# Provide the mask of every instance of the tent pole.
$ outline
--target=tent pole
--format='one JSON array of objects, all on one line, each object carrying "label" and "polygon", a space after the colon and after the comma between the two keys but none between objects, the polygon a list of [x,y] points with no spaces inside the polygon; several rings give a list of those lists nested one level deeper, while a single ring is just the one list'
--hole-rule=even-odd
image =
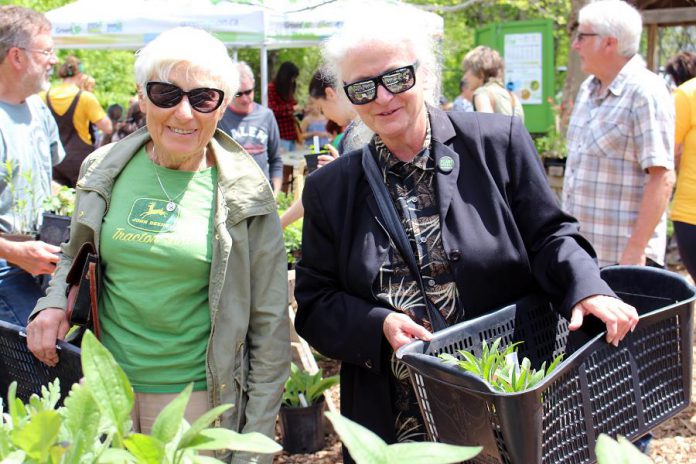
[{"label": "tent pole", "polygon": [[264,44],[260,49],[260,61],[261,83],[261,104],[264,106],[268,106],[268,65],[267,48]]}]

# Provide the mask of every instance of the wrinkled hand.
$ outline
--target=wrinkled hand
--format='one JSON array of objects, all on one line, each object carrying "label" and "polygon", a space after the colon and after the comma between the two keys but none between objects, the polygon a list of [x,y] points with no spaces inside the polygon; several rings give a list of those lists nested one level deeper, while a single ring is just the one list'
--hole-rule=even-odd
[{"label": "wrinkled hand", "polygon": [[56,340],[65,338],[69,328],[66,312],[58,308],[47,308],[39,313],[27,326],[27,341],[29,350],[42,362],[51,367],[56,365],[59,359],[56,350]]},{"label": "wrinkled hand", "polygon": [[434,336],[423,327],[417,324],[409,317],[403,313],[391,312],[385,319],[383,325],[383,330],[384,334],[394,351],[415,339],[419,339],[425,341],[430,341]]},{"label": "wrinkled hand", "polygon": [[56,264],[60,259],[59,253],[61,248],[41,241],[27,241],[25,242],[12,242],[8,250],[7,260],[15,264],[27,272],[33,275],[52,274],[55,270]]},{"label": "wrinkled hand", "polygon": [[572,309],[571,320],[568,330],[577,330],[582,325],[584,316],[591,314],[597,317],[605,323],[607,328],[607,332],[606,341],[616,347],[629,331],[633,332],[638,322],[638,314],[635,308],[615,298],[603,295],[594,295],[583,300]]}]

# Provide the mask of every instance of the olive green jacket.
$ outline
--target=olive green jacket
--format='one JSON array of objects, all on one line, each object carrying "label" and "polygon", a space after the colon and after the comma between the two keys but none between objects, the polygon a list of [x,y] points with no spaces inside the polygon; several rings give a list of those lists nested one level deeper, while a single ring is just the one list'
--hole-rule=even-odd
[{"label": "olive green jacket", "polygon": [[[233,403],[234,407],[223,414],[217,424],[238,432],[260,432],[272,438],[284,384],[289,374],[290,349],[287,307],[287,264],[282,234],[273,193],[264,175],[253,159],[235,142],[218,129],[211,142],[218,170],[218,184],[214,221],[215,230],[209,288],[211,330],[207,350],[207,379],[210,408],[225,403]],[[72,219],[70,241],[62,246],[63,254],[46,296],[39,300],[31,316],[48,307],[66,308],[65,279],[73,258],[80,246],[91,239],[99,250],[101,224],[108,208],[115,179],[138,150],[151,139],[149,133],[143,128],[117,143],[108,145],[95,151],[83,163],[78,181],[75,211]],[[235,453],[233,462],[271,462],[271,458]]]}]

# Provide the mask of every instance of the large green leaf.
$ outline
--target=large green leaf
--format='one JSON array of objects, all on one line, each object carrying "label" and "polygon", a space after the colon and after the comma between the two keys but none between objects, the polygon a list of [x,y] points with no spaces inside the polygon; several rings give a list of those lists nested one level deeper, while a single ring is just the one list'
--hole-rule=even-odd
[{"label": "large green leaf", "polygon": [[193,387],[193,384],[189,384],[183,391],[160,412],[155,421],[152,428],[152,436],[164,443],[171,441],[176,435],[181,426],[187,404],[188,404]]},{"label": "large green leaf", "polygon": [[598,464],[649,464],[652,462],[649,457],[642,453],[629,441],[620,435],[617,441],[605,434],[600,434],[597,440],[595,450]]},{"label": "large green leaf", "polygon": [[341,439],[343,443],[349,451],[352,458],[359,464],[383,464],[387,463],[387,444],[375,434],[366,428],[349,420],[336,413],[329,412],[325,412],[326,417],[332,422],[334,429]]},{"label": "large green leaf", "polygon": [[165,453],[165,445],[159,439],[146,435],[137,433],[130,435],[123,440],[124,445],[128,451],[130,451],[139,463],[148,464],[162,464]]},{"label": "large green leaf", "polygon": [[61,413],[64,419],[64,427],[68,431],[71,444],[67,452],[66,462],[78,462],[79,458],[88,452],[97,453],[95,446],[100,445],[98,439],[100,419],[100,412],[94,398],[85,385],[75,384],[72,388],[61,409]]},{"label": "large green leaf", "polygon": [[99,456],[98,463],[101,464],[113,464],[136,463],[136,458],[130,452],[124,449],[114,448],[108,448]]},{"label": "large green leaf", "polygon": [[54,411],[41,411],[32,417],[30,422],[12,432],[12,442],[19,448],[26,452],[27,456],[34,461],[42,462],[48,462],[50,449],[56,443],[61,424],[61,418],[58,412]]},{"label": "large green leaf", "polygon": [[626,462],[632,464],[651,464],[652,460],[648,456],[644,454],[637,448],[628,440],[622,436],[618,436],[618,441],[621,447],[626,458]]},{"label": "large green leaf", "polygon": [[25,463],[26,459],[26,453],[21,450],[15,450],[7,455],[1,460],[2,464],[21,464]]},{"label": "large green leaf", "polygon": [[423,463],[434,464],[443,464],[456,463],[471,459],[480,453],[482,447],[470,447],[458,446],[440,443],[425,442],[412,443],[400,443],[389,445],[387,449],[388,464],[419,464]]},{"label": "large green leaf", "polygon": [[225,462],[212,457],[200,455],[196,455],[191,458],[191,459],[194,464],[225,464]]},{"label": "large green leaf", "polygon": [[219,416],[225,411],[234,406],[231,404],[223,404],[208,411],[198,418],[183,435],[179,442],[178,447],[179,449],[188,447],[189,444],[193,438],[197,436],[200,432],[208,427]]},{"label": "large green leaf", "polygon": [[[327,378],[321,379],[316,383],[310,386],[307,392],[307,401],[311,404],[315,402],[322,394],[326,390],[338,384],[340,380],[338,376],[332,376]],[[317,372],[320,373],[321,371]]]},{"label": "large green leaf", "polygon": [[127,433],[124,424],[129,418],[134,402],[134,395],[130,384],[125,374],[106,348],[102,346],[91,332],[87,331],[83,337],[82,346],[82,366],[86,385],[92,393],[102,413],[111,420],[121,436]]},{"label": "large green leaf", "polygon": [[256,432],[241,434],[228,429],[220,428],[213,428],[203,430],[190,441],[187,448],[201,450],[214,450],[225,449],[263,454],[271,454],[281,451],[282,447],[270,438],[260,433]]}]

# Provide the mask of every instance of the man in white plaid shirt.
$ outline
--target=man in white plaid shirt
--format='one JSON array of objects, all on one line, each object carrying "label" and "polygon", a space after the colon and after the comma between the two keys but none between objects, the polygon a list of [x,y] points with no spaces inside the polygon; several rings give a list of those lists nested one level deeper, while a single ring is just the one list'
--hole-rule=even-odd
[{"label": "man in white plaid shirt", "polygon": [[674,104],[664,81],[648,70],[638,53],[642,24],[640,13],[622,0],[607,0],[589,4],[579,11],[579,24],[572,46],[580,56],[583,71],[592,75],[581,86],[570,121],[568,133],[568,157],[564,182],[563,209],[579,220],[582,233],[590,240],[597,252],[600,266],[614,264],[663,265],[666,245],[666,210],[674,183]]}]

